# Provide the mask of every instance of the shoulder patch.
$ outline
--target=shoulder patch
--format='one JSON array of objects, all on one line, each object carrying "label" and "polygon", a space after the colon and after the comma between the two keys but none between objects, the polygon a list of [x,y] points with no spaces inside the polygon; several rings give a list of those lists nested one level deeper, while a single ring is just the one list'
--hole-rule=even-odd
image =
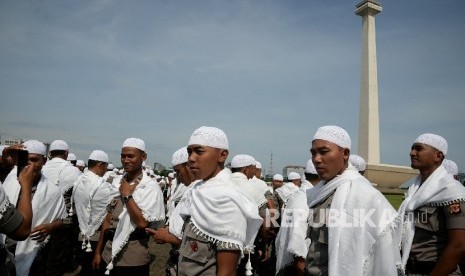
[{"label": "shoulder patch", "polygon": [[459,203],[457,203],[449,205],[449,210],[450,214],[460,214],[462,212],[461,207]]}]

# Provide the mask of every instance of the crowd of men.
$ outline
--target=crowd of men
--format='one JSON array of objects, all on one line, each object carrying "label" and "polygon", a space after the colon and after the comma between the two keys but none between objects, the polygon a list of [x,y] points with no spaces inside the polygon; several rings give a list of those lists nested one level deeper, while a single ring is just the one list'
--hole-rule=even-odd
[{"label": "crowd of men", "polygon": [[[2,146],[0,153],[0,275],[61,275],[78,269],[81,275],[149,275],[151,259],[148,243],[150,239],[159,244],[171,244],[170,258],[166,264],[166,275],[462,275],[465,252],[465,187],[457,180],[458,170],[455,162],[445,159],[448,151],[447,141],[437,134],[425,133],[414,140],[410,151],[411,167],[418,170],[419,174],[410,186],[397,212],[383,195],[363,176],[366,166],[364,159],[351,153],[351,138],[345,130],[337,126],[323,126],[317,129],[310,144],[311,157],[306,166],[304,176],[292,171],[285,177],[275,174],[271,185],[262,180],[261,164],[248,154],[239,154],[231,158],[230,165],[226,166],[229,155],[229,142],[226,134],[220,128],[202,126],[193,132],[186,145],[172,154],[173,173],[163,178],[144,166],[147,155],[144,141],[138,138],[129,138],[123,141],[121,148],[121,169],[115,168],[103,150],[93,150],[86,163],[70,153],[68,144],[61,139],[51,142],[48,157],[45,145],[37,140],[29,140],[20,145]],[[19,156],[27,150],[27,165],[23,168]]]}]

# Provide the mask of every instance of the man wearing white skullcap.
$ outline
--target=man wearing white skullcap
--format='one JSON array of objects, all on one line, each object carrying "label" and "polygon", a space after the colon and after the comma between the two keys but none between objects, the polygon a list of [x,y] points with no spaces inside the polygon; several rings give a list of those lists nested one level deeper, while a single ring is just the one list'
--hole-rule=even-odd
[{"label": "man wearing white skullcap", "polygon": [[[274,274],[273,270],[274,266],[273,246],[275,234],[277,232],[273,225],[264,223],[266,228],[262,230],[266,231],[268,232],[262,233],[263,238],[259,241],[262,241],[256,245],[257,249],[254,255],[256,258],[257,254],[260,258],[260,260],[257,264],[257,273],[265,275],[272,275]],[[278,207],[278,203],[276,198],[273,194],[273,190],[272,186],[267,184],[266,182],[262,180],[262,166],[260,162],[256,160],[255,169],[256,167],[255,174],[250,180],[254,186],[263,193],[266,200],[266,208],[262,208],[259,212],[260,216],[265,219],[268,212],[271,216],[277,213]]]},{"label": "man wearing white skullcap", "polygon": [[187,147],[182,147],[182,148],[174,152],[172,156],[172,165],[179,184],[177,189],[168,202],[167,206],[172,205],[173,209],[170,215],[165,228],[161,228],[157,230],[147,229],[147,232],[152,235],[153,238],[156,243],[161,244],[168,243],[172,245],[170,256],[167,263],[167,271],[169,270],[172,275],[176,275],[178,262],[179,251],[179,247],[182,237],[182,232],[184,221],[180,215],[181,210],[186,205],[186,195],[199,180],[195,180],[195,175],[190,170],[188,164],[188,156]]},{"label": "man wearing white skullcap", "polygon": [[[406,268],[406,274],[439,275],[461,275],[458,264],[465,256],[465,218],[463,214],[465,209],[465,188],[447,172],[446,168],[442,164],[448,149],[447,141],[441,136],[431,133],[427,133],[419,136],[414,142],[410,150],[411,167],[419,170],[420,173],[413,184],[409,187],[407,195],[399,210],[400,225],[398,230],[398,234],[401,245],[402,255],[402,263]],[[421,219],[427,217],[428,219]]]},{"label": "man wearing white skullcap", "polygon": [[312,159],[309,159],[307,162],[304,173],[306,181],[309,182],[312,187],[318,183],[320,181],[319,176],[317,172],[313,163]]},{"label": "man wearing white skullcap", "polygon": [[453,161],[448,159],[444,159],[442,163],[442,164],[445,168],[448,173],[454,177],[454,179],[459,180],[458,173],[459,173],[457,164]]},{"label": "man wearing white skullcap", "polygon": [[[50,160],[44,166],[42,172],[49,180],[60,188],[64,197],[66,208],[68,212],[68,218],[63,221],[63,227],[52,233],[50,240],[51,254],[50,252],[48,267],[50,273],[62,274],[74,270],[73,257],[73,247],[78,236],[78,227],[75,215],[71,210],[71,199],[74,183],[82,173],[78,168],[74,166],[76,162],[76,157],[69,153],[69,146],[64,140],[55,140],[50,144],[49,153]],[[72,160],[70,161],[70,156]]]},{"label": "man wearing white skullcap", "polygon": [[106,173],[109,160],[107,153],[101,150],[93,150],[88,159],[88,170],[76,181],[73,192],[73,201],[79,224],[80,235],[78,240],[82,243],[82,247],[77,253],[82,275],[92,275],[92,263],[94,251],[97,246],[100,234],[100,227],[107,212],[106,207],[114,197],[118,195],[118,190],[104,179],[103,176]]},{"label": "man wearing white skullcap", "polygon": [[118,177],[117,176],[117,172],[118,170],[115,171],[115,169],[114,165],[110,162],[109,164],[108,162],[107,170],[104,175],[103,178],[106,182],[111,183],[113,182],[114,178]]},{"label": "man wearing white skullcap", "polygon": [[[24,240],[30,236],[32,219],[32,210],[31,197],[33,181],[33,170],[32,166],[26,166],[21,172],[16,182],[20,185],[20,193],[22,194],[17,203],[12,203],[5,192],[3,186],[5,185],[0,185],[0,234],[5,234],[8,238],[16,240]],[[0,263],[0,275],[10,275],[4,258]],[[10,150],[6,149],[8,145],[0,149],[0,156],[4,148],[7,155],[8,150],[11,154],[20,148],[10,147]],[[0,248],[6,251],[3,239],[0,242]],[[12,177],[17,175],[15,173]]]},{"label": "man wearing white skullcap", "polygon": [[180,250],[178,269],[178,275],[236,275],[237,265],[243,251],[249,252],[262,221],[258,213],[258,206],[242,193],[231,180],[231,173],[224,165],[229,153],[229,145],[227,136],[221,129],[203,126],[194,131],[188,142],[189,166],[194,175],[202,181],[195,184],[187,195],[186,202],[186,207],[181,209],[181,217],[185,218],[185,223]]},{"label": "man wearing white skullcap", "polygon": [[[39,270],[48,274],[49,269],[48,265],[50,249],[50,241],[46,242],[55,232],[60,230],[64,226],[62,221],[67,215],[63,195],[55,183],[50,181],[42,172],[43,167],[46,161],[46,149],[44,144],[36,140],[28,140],[22,144],[23,148],[28,151],[28,165],[32,170],[32,199],[31,203],[32,211],[31,235],[25,240],[16,243],[7,239],[6,244],[16,245],[14,250],[15,254],[16,275],[34,275],[38,274]],[[2,186],[11,203],[15,205],[20,204],[22,197],[27,195],[20,193],[22,189],[16,176],[16,168],[14,168],[5,180]],[[40,264],[31,267],[35,258],[40,259]]]},{"label": "man wearing white skullcap", "polygon": [[[233,157],[231,163],[231,179],[244,194],[258,206],[259,215],[263,218],[265,218],[266,214],[267,201],[265,197],[265,191],[261,189],[251,181],[252,178],[255,174],[255,169],[256,161],[252,156],[244,154],[238,154]],[[255,254],[253,254],[251,258],[252,266],[255,267],[258,261],[258,251],[265,252],[267,239],[266,225],[263,223],[254,243],[256,249]],[[237,275],[241,275],[245,274],[245,267],[248,259],[242,259],[238,267]],[[258,240],[259,238],[263,241],[259,245]]]},{"label": "man wearing white skullcap", "polygon": [[73,153],[68,153],[67,161],[68,161],[74,166],[76,166],[77,160],[77,158],[75,154]]},{"label": "man wearing white skullcap", "polygon": [[275,190],[283,185],[284,178],[283,177],[281,174],[275,174],[274,176],[273,174],[272,183],[273,189]]},{"label": "man wearing white skullcap", "polygon": [[[321,180],[314,188],[306,191],[306,195],[298,192],[288,204],[289,208],[295,210],[301,210],[304,214],[309,211],[311,215],[307,224],[307,216],[299,216],[285,232],[279,242],[277,266],[278,270],[282,268],[294,258],[295,268],[301,272],[305,271],[312,275],[397,275],[398,271],[396,265],[400,260],[399,250],[393,245],[395,238],[394,226],[397,214],[385,197],[377,190],[361,175],[357,171],[348,169],[348,160],[350,155],[351,141],[349,134],[343,129],[337,126],[323,126],[317,130],[312,140],[311,149],[312,161]],[[333,221],[329,220],[326,215],[328,211]],[[365,221],[368,212],[370,219]],[[312,240],[308,247],[307,240]]]},{"label": "man wearing white skullcap", "polygon": [[76,167],[82,172],[84,172],[84,170],[86,166],[84,160],[77,160],[76,163]]},{"label": "man wearing white skullcap", "polygon": [[165,217],[164,203],[161,189],[143,170],[143,163],[147,157],[144,141],[138,138],[128,138],[123,143],[121,151],[121,162],[124,169],[124,175],[115,179],[113,183],[119,190],[120,195],[113,198],[107,208],[107,214],[103,224],[92,264],[95,270],[104,265],[106,269],[105,274],[128,275],[149,275],[149,269],[150,257],[148,249],[148,236],[145,229],[157,227],[163,225]]},{"label": "man wearing white skullcap", "polygon": [[361,175],[364,175],[366,168],[366,163],[364,159],[358,155],[352,154],[349,157],[349,161],[357,170]]}]

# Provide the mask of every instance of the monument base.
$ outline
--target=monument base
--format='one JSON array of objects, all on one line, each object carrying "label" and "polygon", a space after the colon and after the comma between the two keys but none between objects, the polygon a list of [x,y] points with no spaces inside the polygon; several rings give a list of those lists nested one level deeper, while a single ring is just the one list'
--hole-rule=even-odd
[{"label": "monument base", "polygon": [[376,184],[377,189],[384,193],[388,193],[403,194],[405,191],[399,188],[400,185],[412,178],[416,176],[420,172],[409,167],[384,164],[367,164],[366,169],[364,176],[371,182]]}]

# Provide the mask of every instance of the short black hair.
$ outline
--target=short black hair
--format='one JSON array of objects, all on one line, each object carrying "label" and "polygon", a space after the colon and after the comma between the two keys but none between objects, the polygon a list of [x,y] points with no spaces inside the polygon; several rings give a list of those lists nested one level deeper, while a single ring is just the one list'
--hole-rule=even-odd
[{"label": "short black hair", "polygon": [[104,162],[90,159],[88,161],[88,168],[90,169],[96,166],[100,163],[106,163]]}]

